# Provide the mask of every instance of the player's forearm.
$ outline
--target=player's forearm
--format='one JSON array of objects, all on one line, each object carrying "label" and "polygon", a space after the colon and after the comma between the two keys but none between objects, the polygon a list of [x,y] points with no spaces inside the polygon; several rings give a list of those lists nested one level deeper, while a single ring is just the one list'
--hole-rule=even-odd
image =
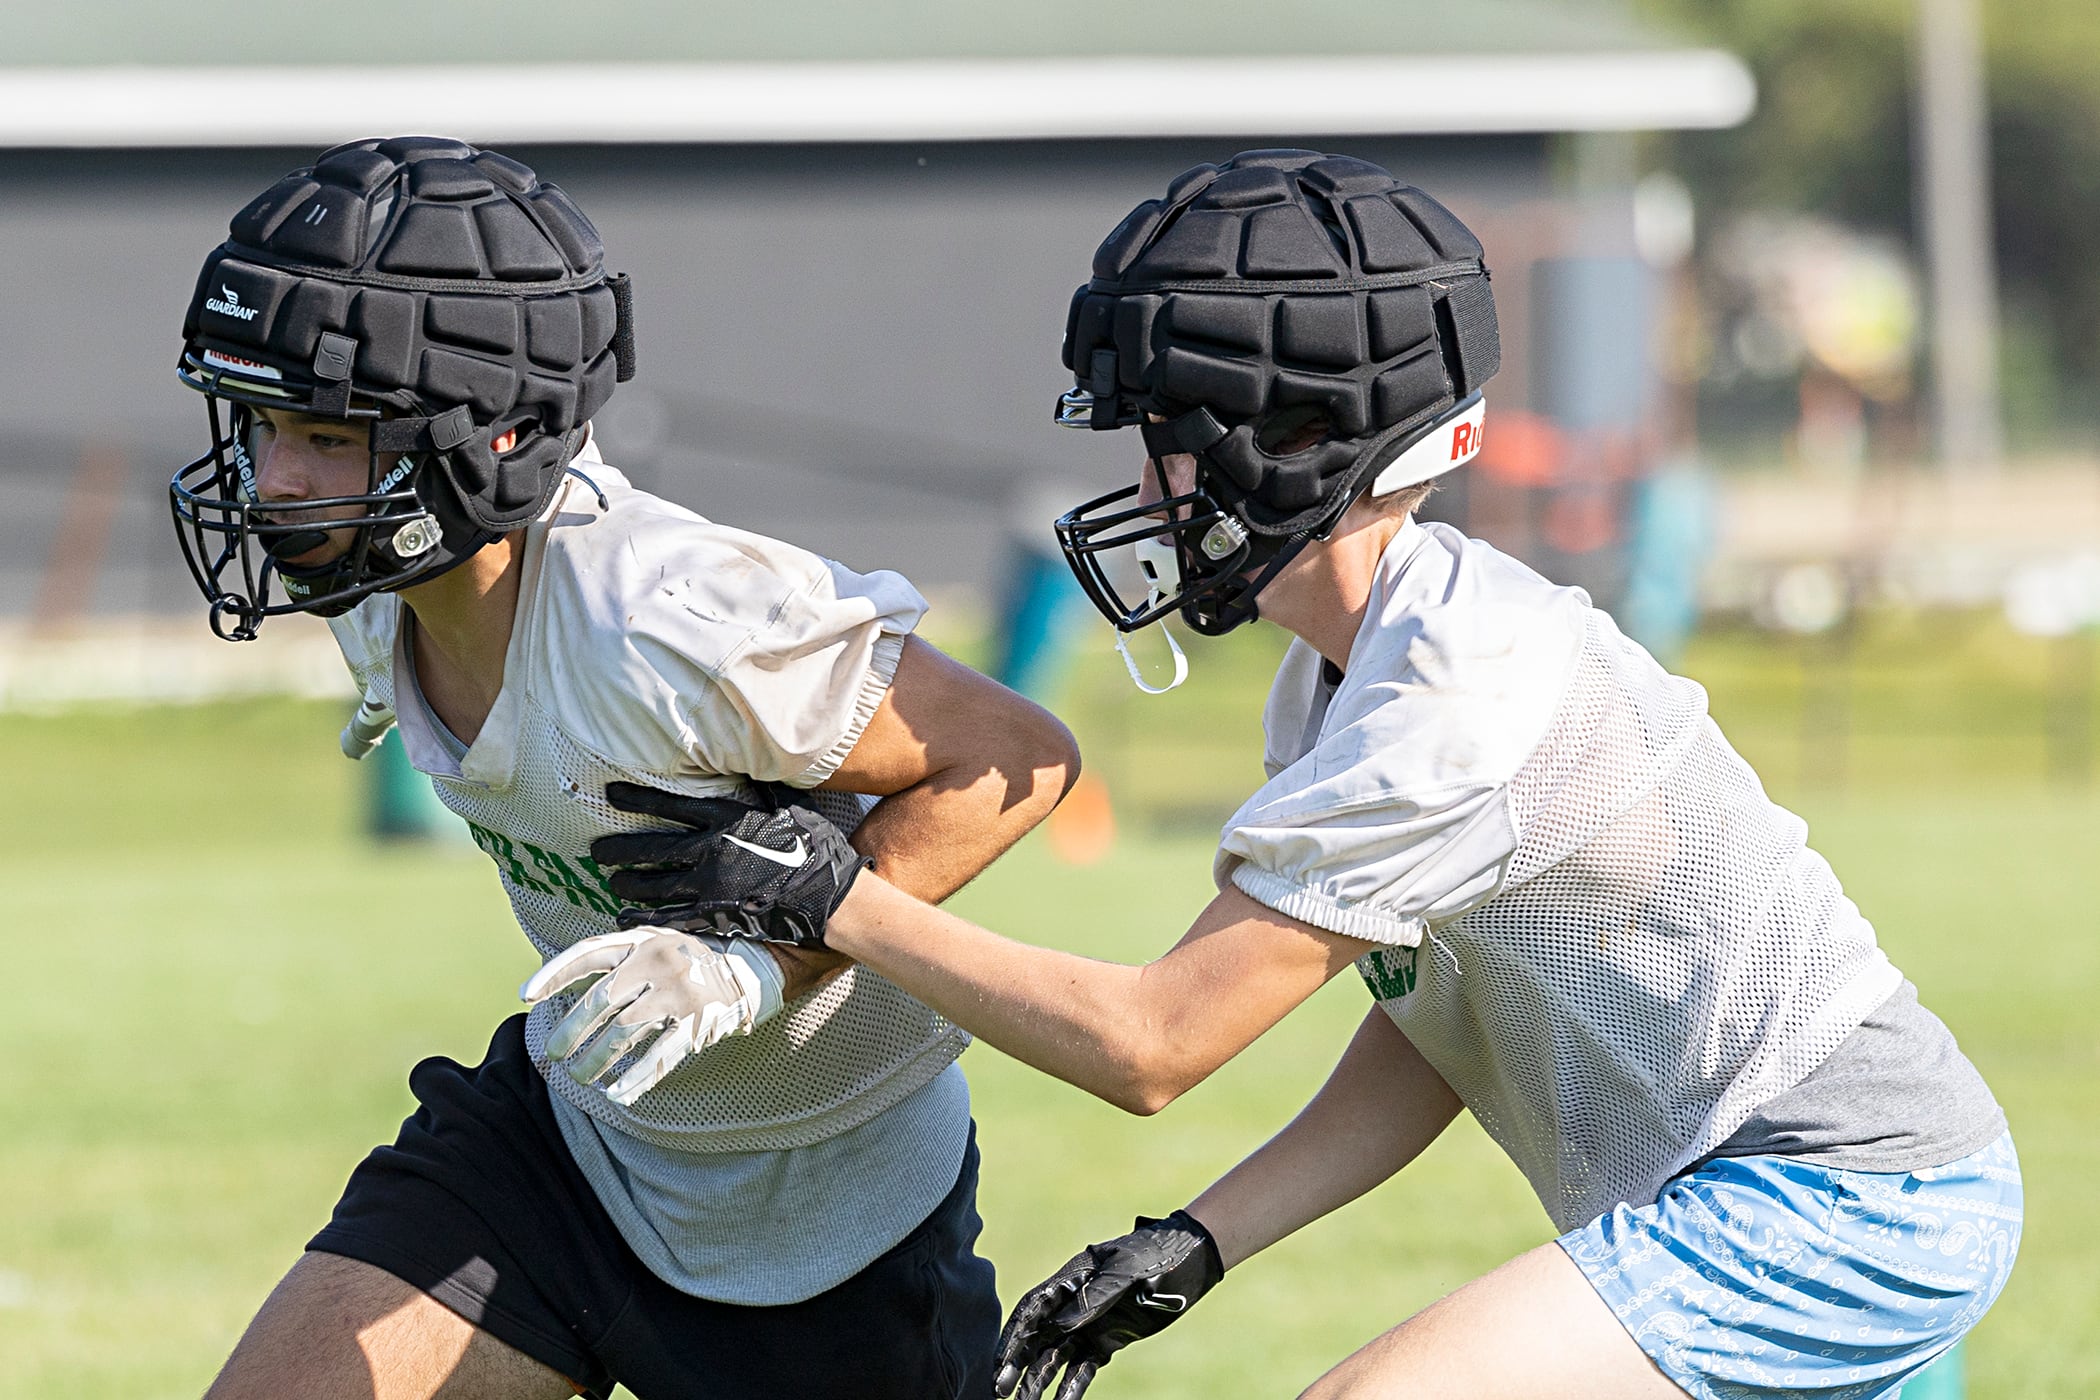
[{"label": "player's forearm", "polygon": [[[988,768],[978,775],[942,773],[880,800],[850,837],[855,848],[875,861],[875,867],[892,886],[930,904],[943,901],[984,869],[1052,810],[1067,786],[1064,768],[1046,754],[1039,764],[1031,757]],[[849,964],[843,951],[776,947],[786,986],[785,996],[791,1000],[817,988]]]},{"label": "player's forearm", "polygon": [[918,901],[873,876],[862,876],[826,925],[829,946],[864,963],[998,1049],[1134,1113],[1155,1113],[1245,1048],[1371,945],[1278,916],[1234,888],[1221,891],[1174,947],[1142,968],[1110,963],[1011,941]]},{"label": "player's forearm", "polygon": [[1373,1007],[1325,1085],[1287,1127],[1189,1204],[1188,1212],[1210,1229],[1228,1268],[1376,1187],[1418,1156],[1450,1123],[1461,1107],[1459,1100],[1380,1009]]},{"label": "player's forearm", "polygon": [[822,787],[838,791],[885,794],[852,836],[856,848],[873,857],[887,881],[929,902],[939,902],[966,883],[1050,812],[1079,773],[1079,753],[1069,730],[1047,710],[939,652],[917,637],[907,637],[899,652],[894,679],[851,751]]},{"label": "player's forearm", "polygon": [[1077,772],[1076,752],[1045,735],[1039,743],[1017,742],[1009,755],[935,774],[878,802],[851,837],[856,848],[873,858],[885,881],[929,903],[941,902],[976,876],[1052,811]]},{"label": "player's forearm", "polygon": [[1152,1112],[1164,1102],[1155,1086],[1162,1075],[1179,1077],[1181,1069],[1168,1063],[1188,1038],[1173,1033],[1174,1000],[1145,985],[1150,969],[1115,964],[1015,942],[913,899],[877,878],[863,877],[826,928],[829,945],[882,974],[983,1040],[1019,1060],[1133,1112]]}]

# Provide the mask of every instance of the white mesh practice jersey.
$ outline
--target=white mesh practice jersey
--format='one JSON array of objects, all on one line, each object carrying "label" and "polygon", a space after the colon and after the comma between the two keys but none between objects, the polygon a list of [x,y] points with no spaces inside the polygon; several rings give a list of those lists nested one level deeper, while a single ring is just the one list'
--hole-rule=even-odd
[{"label": "white mesh practice jersey", "polygon": [[1385,555],[1344,676],[1332,685],[1316,652],[1296,641],[1281,666],[1265,718],[1269,781],[1227,822],[1215,872],[1258,900],[1307,923],[1387,945],[1357,964],[1380,1004],[1527,1176],[1558,1228],[1571,1229],[1620,1202],[1650,1203],[1666,1181],[1729,1137],[1755,1108],[1817,1066],[1901,981],[1825,861],[1805,846],[1805,824],[1771,802],[1707,714],[1703,689],[1662,669],[1585,598],[1448,527],[1407,523]]},{"label": "white mesh practice jersey", "polygon": [[[407,753],[494,861],[519,923],[543,959],[586,937],[614,929],[618,904],[587,852],[595,837],[649,825],[606,804],[604,786],[615,778],[695,795],[737,794],[748,778],[812,787],[838,769],[880,701],[925,601],[896,573],[857,574],[802,549],[713,523],[630,486],[587,446],[575,463],[593,485],[569,477],[545,515],[526,532],[520,593],[500,697],[462,760],[440,742],[435,719],[412,690],[395,699],[412,618],[393,595],[376,594],[330,623],[367,702],[396,710]],[[679,1152],[745,1153],[799,1148],[860,1125],[934,1079],[968,1044],[964,1033],[881,977],[856,966],[747,1035],[729,1038],[693,1057],[628,1108],[547,1063],[544,1041],[571,999],[554,997],[531,1011],[525,1039],[554,1093],[615,1133]],[[864,810],[852,795],[815,794],[816,806],[851,828]]]}]

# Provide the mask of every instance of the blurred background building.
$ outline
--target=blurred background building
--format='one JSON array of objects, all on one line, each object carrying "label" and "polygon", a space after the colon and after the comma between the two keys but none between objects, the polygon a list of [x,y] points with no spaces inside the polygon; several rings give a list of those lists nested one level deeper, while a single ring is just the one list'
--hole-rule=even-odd
[{"label": "blurred background building", "polygon": [[536,2],[373,0],[349,30],[321,5],[272,6],[222,26],[152,0],[8,9],[0,55],[0,343],[10,387],[0,409],[0,701],[341,685],[323,639],[287,619],[273,648],[214,647],[166,529],[161,484],[204,441],[201,408],[169,371],[190,279],[236,206],[330,142],[363,134],[437,130],[515,151],[573,190],[638,286],[642,371],[600,418],[607,455],[639,481],[717,518],[801,540],[855,565],[901,567],[993,644],[980,658],[1011,681],[1043,691],[1072,605],[1045,526],[1055,512],[1130,475],[1136,444],[1051,427],[1064,307],[1102,233],[1178,169],[1255,145],[1310,145],[1374,158],[1446,200],[1487,242],[1506,344],[1486,454],[1427,508],[1593,594],[1666,660],[1713,611],[1804,636],[1832,632],[1863,607],[1989,609],[2028,633],[2088,637],[2100,621],[2099,264],[2083,253],[2100,208],[2100,13],[2084,0],[2009,5],[1968,0],[1479,0],[1460,7],[1423,0],[1145,0],[1093,25],[1047,3],[620,3],[581,25]]},{"label": "blurred background building", "polygon": [[558,6],[381,0],[358,8],[355,39],[295,5],[252,11],[238,24],[200,25],[181,7],[117,2],[15,15],[0,80],[0,240],[15,274],[0,282],[0,353],[10,368],[0,430],[0,616],[49,637],[110,617],[200,617],[166,525],[161,483],[203,443],[203,409],[171,374],[180,319],[199,262],[245,199],[328,143],[369,134],[440,131],[512,151],[575,193],[636,285],[643,371],[600,418],[607,456],[641,482],[717,518],[806,542],[854,565],[900,567],[931,591],[988,598],[1004,587],[1016,540],[1048,549],[1050,516],[1134,472],[1136,444],[1053,429],[1064,308],[1100,237],[1179,169],[1253,146],[1304,145],[1376,159],[1451,204],[1487,241],[1507,344],[1493,399],[1515,455],[1446,502],[1551,568],[1617,597],[1630,487],[1664,448],[1650,334],[1693,236],[1681,186],[1641,186],[1636,132],[1732,127],[1753,110],[1754,83],[1735,57],[1641,25],[1618,6],[1502,0],[1295,4],[1197,0],[1123,7],[1101,25],[1049,4],[623,4],[579,26]]}]

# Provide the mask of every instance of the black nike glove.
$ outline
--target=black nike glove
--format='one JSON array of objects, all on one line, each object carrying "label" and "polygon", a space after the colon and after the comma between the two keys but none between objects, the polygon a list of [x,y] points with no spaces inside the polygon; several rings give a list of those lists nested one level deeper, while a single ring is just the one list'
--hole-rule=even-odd
[{"label": "black nike glove", "polygon": [[995,1393],[1019,1400],[1040,1400],[1060,1371],[1064,1374],[1053,1400],[1078,1400],[1114,1352],[1171,1324],[1222,1278],[1224,1270],[1215,1241],[1205,1226],[1181,1210],[1162,1220],[1139,1217],[1133,1233],[1088,1248],[1022,1298],[1008,1320],[999,1344]]},{"label": "black nike glove", "polygon": [[776,784],[760,788],[758,805],[727,798],[695,798],[617,780],[606,785],[607,802],[617,810],[677,823],[681,829],[614,834],[593,841],[590,854],[599,866],[612,869],[611,893],[631,906],[620,910],[619,927],[651,926],[821,947],[826,921],[844,899],[859,871],[872,865],[827,818],[794,800],[798,791]]}]

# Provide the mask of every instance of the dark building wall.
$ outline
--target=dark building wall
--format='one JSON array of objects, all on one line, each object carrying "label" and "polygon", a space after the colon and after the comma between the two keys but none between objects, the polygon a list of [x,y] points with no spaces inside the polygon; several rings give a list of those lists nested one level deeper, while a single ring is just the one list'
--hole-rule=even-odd
[{"label": "dark building wall", "polygon": [[[635,284],[642,374],[600,415],[607,456],[639,482],[719,519],[798,540],[858,567],[898,567],[929,587],[988,586],[1011,528],[1130,477],[1139,451],[1127,434],[1082,435],[1050,426],[1051,402],[1068,383],[1057,361],[1065,307],[1102,235],[1178,170],[1258,142],[1209,140],[830,147],[601,147],[513,148],[578,198]],[[102,612],[185,610],[197,606],[167,530],[162,483],[204,440],[202,404],[172,376],[181,314],[199,265],[235,209],[311,151],[264,150],[0,154],[0,243],[11,273],[0,285],[0,354],[11,384],[0,417],[0,617],[28,612],[48,578],[54,541],[103,550],[90,606]],[[1308,141],[1377,159],[1476,220],[1544,197],[1549,184],[1545,138]]]}]

